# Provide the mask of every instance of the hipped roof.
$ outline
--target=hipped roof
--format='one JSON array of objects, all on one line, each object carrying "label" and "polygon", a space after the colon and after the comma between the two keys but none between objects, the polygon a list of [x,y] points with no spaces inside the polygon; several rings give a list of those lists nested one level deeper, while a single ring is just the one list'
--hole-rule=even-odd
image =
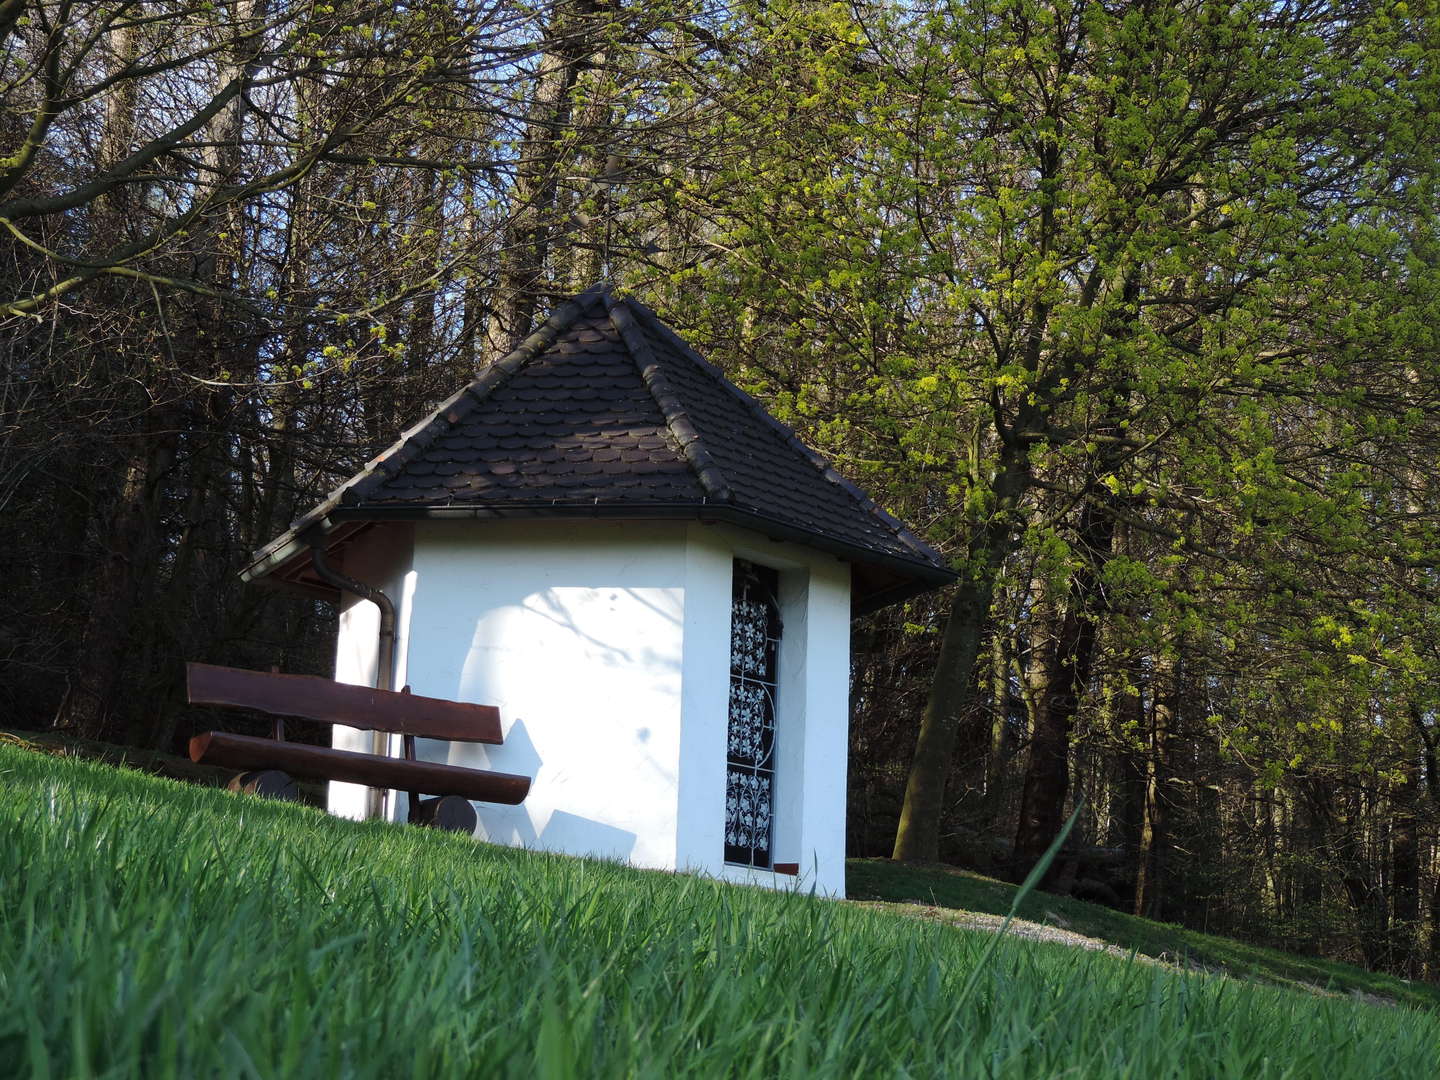
[{"label": "hipped roof", "polygon": [[504,519],[534,517],[721,521],[835,554],[851,564],[855,613],[874,609],[955,579],[941,556],[837,472],[642,305],[598,286],[559,306],[538,330],[439,407],[254,557],[243,578],[334,596],[310,569],[309,542],[342,543],[367,522],[437,518]]}]

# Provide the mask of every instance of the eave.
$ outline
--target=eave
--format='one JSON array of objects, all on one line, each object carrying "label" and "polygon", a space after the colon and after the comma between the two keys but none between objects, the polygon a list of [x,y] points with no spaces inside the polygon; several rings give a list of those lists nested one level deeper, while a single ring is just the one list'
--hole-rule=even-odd
[{"label": "eave", "polygon": [[755,531],[773,540],[795,543],[835,555],[852,567],[852,616],[860,616],[953,582],[959,576],[953,571],[880,553],[731,504],[593,504],[491,505],[327,507],[324,514],[312,514],[258,553],[241,572],[242,580],[329,600],[338,599],[336,591],[319,580],[310,569],[311,540],[323,542],[328,554],[335,555],[373,526],[389,522],[543,520],[695,521],[704,524],[727,524]]}]

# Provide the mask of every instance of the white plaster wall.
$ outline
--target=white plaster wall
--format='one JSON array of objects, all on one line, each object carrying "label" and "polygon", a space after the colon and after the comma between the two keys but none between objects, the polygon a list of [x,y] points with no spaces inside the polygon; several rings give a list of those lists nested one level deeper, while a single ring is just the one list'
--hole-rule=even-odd
[{"label": "white plaster wall", "polygon": [[680,804],[677,823],[677,868],[723,875],[725,772],[730,650],[730,615],[734,556],[726,538],[714,527],[689,526],[686,547],[687,604],[685,614],[684,699],[683,718],[686,733],[680,750],[679,792]]},{"label": "white plaster wall", "polygon": [[[808,588],[803,601],[805,636],[795,665],[804,665],[804,675],[793,679],[804,688],[792,695],[801,699],[793,704],[804,716],[801,744],[790,756],[797,763],[803,789],[796,798],[802,808],[798,860],[802,880],[811,881],[820,893],[843,897],[845,893],[845,860],[848,751],[850,653],[850,572],[848,564],[821,555],[811,564]],[[785,679],[785,659],[782,653],[781,679]],[[782,603],[786,580],[782,574]]]},{"label": "white plaster wall", "polygon": [[[687,582],[684,723],[681,769],[678,865],[734,881],[844,896],[844,876],[850,621],[849,566],[835,557],[793,544],[774,542],[746,529],[691,525],[687,544]],[[798,878],[723,863],[723,835],[729,663],[729,621],[733,560],[738,557],[779,570],[782,633],[776,696],[776,765],[772,863],[799,863]]]},{"label": "white plaster wall", "polygon": [[[345,571],[384,587],[398,605],[396,688],[408,682],[416,693],[499,706],[504,746],[420,741],[420,757],[531,776],[532,790],[521,807],[476,803],[480,836],[495,842],[625,860],[637,866],[697,871],[739,882],[844,895],[845,793],[848,743],[849,567],[833,556],[726,526],[604,522],[420,522],[402,538],[381,534],[350,558]],[[723,837],[732,570],[737,557],[779,569],[783,629],[777,697],[774,862],[800,864],[797,877],[724,864]],[[342,611],[336,677],[343,681],[373,683],[378,612],[369,602],[350,601]],[[331,809],[350,817],[363,815],[364,788],[331,784]],[[335,746],[369,751],[370,734],[337,727]],[[406,795],[391,792],[389,817],[404,820]]]},{"label": "white plaster wall", "polygon": [[[396,606],[397,635],[396,664],[393,685],[396,690],[405,684],[405,643],[415,576],[411,568],[413,531],[409,525],[395,524],[371,529],[346,548],[334,567],[348,576],[382,589]],[[374,687],[378,671],[379,608],[371,602],[346,594],[342,599],[339,612],[335,674],[336,681]],[[366,815],[366,787],[333,781],[328,786],[327,804],[332,814],[360,820]],[[375,733],[335,724],[331,743],[335,748],[363,752],[375,752]]]},{"label": "white plaster wall", "polygon": [[534,779],[527,801],[515,808],[477,802],[480,836],[496,842],[625,860],[642,867],[674,867],[680,737],[686,554],[684,525],[592,522],[431,522],[416,526],[413,616],[409,632],[408,677],[415,693],[499,706],[505,745],[421,742],[420,756],[461,765],[529,775]]}]

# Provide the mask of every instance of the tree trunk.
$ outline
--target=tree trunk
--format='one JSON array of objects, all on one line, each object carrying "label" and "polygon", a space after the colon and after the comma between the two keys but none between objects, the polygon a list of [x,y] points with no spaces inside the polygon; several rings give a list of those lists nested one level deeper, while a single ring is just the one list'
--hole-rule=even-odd
[{"label": "tree trunk", "polygon": [[1114,518],[1089,502],[1082,509],[1077,541],[1081,564],[1072,574],[1068,597],[1054,634],[1042,644],[1048,654],[1037,659],[1044,685],[1031,688],[1036,700],[1029,761],[1023,786],[1014,850],[1017,873],[1023,874],[1040,857],[1062,828],[1069,783],[1069,742],[1074,721],[1089,684],[1094,660],[1097,622],[1103,603],[1098,573],[1112,550]]},{"label": "tree trunk", "polygon": [[1419,781],[1418,761],[1408,757],[1402,764],[1400,781],[1392,787],[1390,803],[1392,812],[1391,835],[1390,957],[1389,970],[1411,978],[1419,975],[1418,929],[1420,906],[1420,822],[1414,803]]},{"label": "tree trunk", "polygon": [[1302,852],[1296,860],[1296,876],[1294,917],[1303,929],[1299,941],[1302,947],[1312,952],[1320,952],[1324,946],[1323,921],[1324,881],[1319,854],[1328,845],[1327,824],[1325,818],[1315,810],[1309,800],[1294,798],[1292,793],[1293,817],[1297,818],[1297,831]]},{"label": "tree trunk", "polygon": [[1144,701],[1139,690],[1141,676],[1137,669],[1123,676],[1118,671],[1113,677],[1118,683],[1123,679],[1125,685],[1115,688],[1110,697],[1114,738],[1118,746],[1112,769],[1112,817],[1106,843],[1126,853],[1132,881],[1138,880],[1138,871],[1133,864],[1140,849],[1145,817],[1146,768],[1149,752],[1139,746],[1139,739],[1149,739]]},{"label": "tree trunk", "polygon": [[[1009,441],[1002,446],[1001,465],[993,484],[993,512],[971,541],[965,576],[955,589],[909,775],[892,858],[908,862],[932,862],[938,859],[940,819],[944,804],[945,785],[961,715],[970,702],[975,664],[987,625],[999,573],[1014,544],[1019,529],[1011,517],[1031,478],[1028,448]],[[982,482],[972,475],[972,485]]]},{"label": "tree trunk", "polygon": [[[67,686],[54,717],[55,728],[72,729],[86,738],[105,739],[124,669],[132,614],[140,595],[139,570],[152,551],[150,542],[155,530],[154,513],[159,476],[173,460],[174,441],[147,443],[146,423],[130,433],[130,452],[97,482],[95,493],[105,505],[101,492],[110,487],[109,512],[96,531],[100,549],[96,565],[87,568],[83,589],[89,600],[76,659],[69,672]],[[138,89],[135,80],[119,77],[135,63],[140,43],[138,27],[126,24],[106,32],[111,54],[110,74],[118,80],[106,95],[101,133],[94,165],[99,175],[130,154],[135,136]],[[126,230],[127,189],[118,187],[97,200],[92,208],[92,228],[107,244],[119,246]]]},{"label": "tree trunk", "polygon": [[[1416,702],[1411,701],[1409,713],[1412,727],[1419,741],[1426,782],[1425,790],[1432,808],[1432,813],[1440,813],[1440,751],[1434,731],[1426,722],[1425,710]],[[1440,976],[1440,872],[1434,878],[1430,899],[1430,934],[1426,953],[1425,976],[1433,980]]]},{"label": "tree trunk", "polygon": [[130,633],[137,604],[144,593],[144,585],[157,561],[159,499],[163,483],[174,462],[180,434],[168,410],[150,418],[155,427],[148,431],[141,447],[125,463],[112,515],[102,535],[103,554],[91,587],[91,602],[79,657],[55,720],[55,727],[72,729],[85,738],[103,739],[110,735],[110,722],[131,653]]},{"label": "tree trunk", "polygon": [[1024,674],[1029,721],[1028,755],[1022,784],[1013,853],[1012,874],[1022,879],[1056,833],[1045,831],[1051,819],[1062,819],[1068,784],[1068,758],[1070,721],[1060,684],[1065,675],[1059,666],[1066,636],[1074,630],[1070,624],[1075,614],[1066,603],[1057,610],[1054,600],[1037,600],[1030,621],[1030,658]]},{"label": "tree trunk", "polygon": [[1010,670],[1011,657],[1005,628],[997,625],[991,633],[990,684],[992,710],[986,762],[984,800],[987,820],[995,821],[1004,806],[1006,791],[1005,780],[1013,741],[1009,728],[1010,705],[1011,701]]},{"label": "tree trunk", "polygon": [[1167,654],[1156,659],[1148,753],[1146,759],[1142,818],[1138,850],[1134,913],[1152,919],[1162,918],[1166,838],[1166,804],[1165,787],[1170,771],[1170,742],[1178,699],[1177,656]]},{"label": "tree trunk", "polygon": [[[113,57],[110,67],[111,77],[117,80],[106,96],[103,122],[97,160],[100,172],[112,168],[129,154],[135,142],[139,85],[136,79],[120,77],[135,65],[140,47],[140,32],[137,23],[126,21],[107,31],[106,38]],[[117,186],[98,197],[93,210],[104,225],[96,230],[114,242],[118,241],[125,225],[123,218],[130,203],[130,189],[126,186]]]},{"label": "tree trunk", "polygon": [[1257,810],[1261,835],[1262,872],[1264,881],[1264,891],[1270,916],[1279,919],[1289,919],[1290,913],[1286,907],[1285,897],[1277,864],[1279,851],[1276,820],[1276,792],[1270,788],[1264,788],[1259,794]]},{"label": "tree trunk", "polygon": [[559,173],[574,102],[574,90],[582,62],[593,50],[593,42],[605,4],[600,0],[565,0],[553,9],[528,111],[526,132],[520,146],[510,201],[511,209],[486,331],[487,359],[504,355],[530,330],[540,295],[547,292],[546,265],[552,239],[558,228],[556,213]]},{"label": "tree trunk", "polygon": [[974,669],[994,591],[994,577],[989,575],[978,581],[964,581],[957,589],[943,636],[934,679],[920,729],[892,857],[906,862],[933,862],[938,860],[939,825],[943,807],[947,771],[955,746],[959,716],[969,703]]},{"label": "tree trunk", "polygon": [[1330,792],[1322,788],[1320,781],[1309,777],[1304,786],[1307,796],[1324,820],[1332,841],[1341,887],[1350,905],[1355,921],[1355,938],[1361,950],[1364,964],[1371,970],[1382,970],[1387,958],[1387,913],[1383,891],[1374,887],[1372,869],[1366,865],[1356,796],[1354,792],[1341,793],[1345,806],[1342,813],[1337,813]]}]

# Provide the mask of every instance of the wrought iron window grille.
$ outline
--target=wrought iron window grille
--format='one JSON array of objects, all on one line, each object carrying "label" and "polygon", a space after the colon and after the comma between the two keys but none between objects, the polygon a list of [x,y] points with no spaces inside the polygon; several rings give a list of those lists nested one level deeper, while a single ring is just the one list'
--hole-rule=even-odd
[{"label": "wrought iron window grille", "polygon": [[767,869],[772,867],[776,697],[779,643],[782,631],[778,598],[778,571],[735,559],[732,596],[730,678],[728,717],[725,835],[725,862]]}]

